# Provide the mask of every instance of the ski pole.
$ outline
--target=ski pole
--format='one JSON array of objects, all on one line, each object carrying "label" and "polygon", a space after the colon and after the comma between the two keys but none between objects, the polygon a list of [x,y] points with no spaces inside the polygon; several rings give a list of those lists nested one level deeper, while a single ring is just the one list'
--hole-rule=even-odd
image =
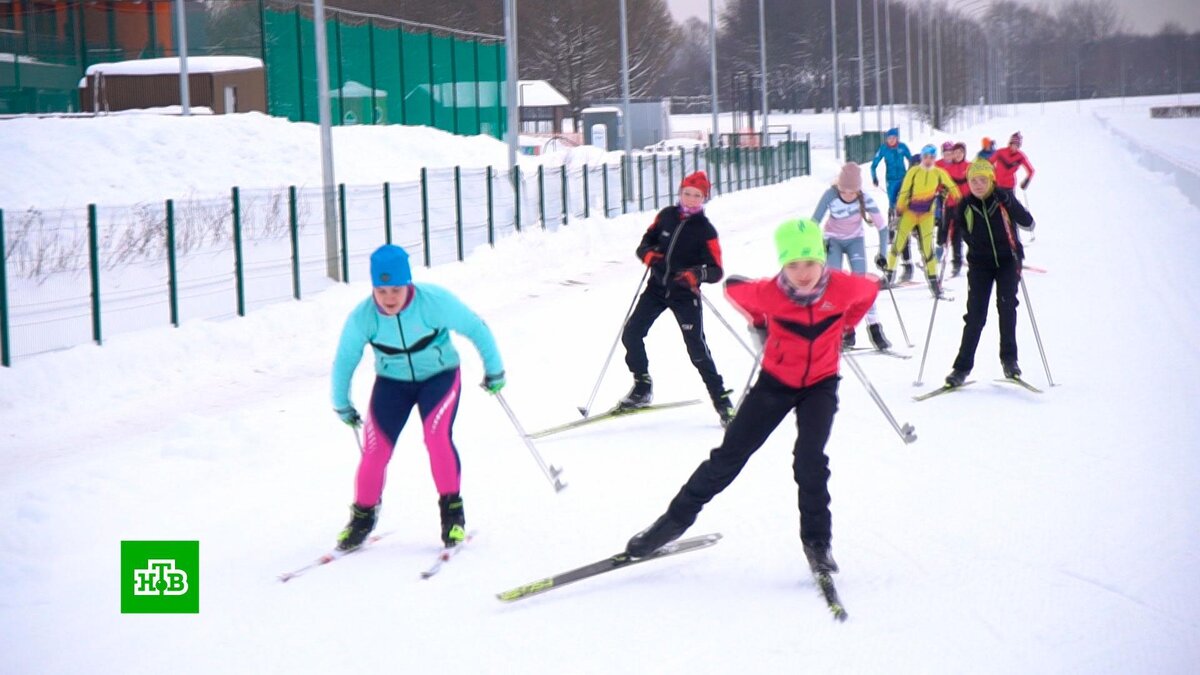
[{"label": "ski pole", "polygon": [[548,480],[549,480],[557,493],[567,486],[560,478],[563,469],[546,463],[519,422],[501,393],[495,391],[494,396],[500,404]]},{"label": "ski pole", "polygon": [[1023,274],[1020,278],[1020,282],[1025,302],[1030,318],[1041,357],[1048,381],[1051,387],[1056,386],[1052,378],[1045,352],[1033,311],[1032,306],[1025,282],[1024,283]]},{"label": "ski pole", "polygon": [[365,452],[363,442],[359,430],[359,426],[353,426],[352,430],[355,436],[357,444],[362,455]]},{"label": "ski pole", "polygon": [[[932,334],[933,325],[940,296],[935,295],[926,339],[923,350],[921,362],[917,379],[914,383],[914,386],[919,386],[923,384],[922,378]],[[938,282],[939,288],[944,278],[945,270],[945,265],[939,271]]]},{"label": "ski pole", "polygon": [[628,310],[623,321],[594,386],[586,406],[576,408],[584,418],[588,417],[591,408],[598,393],[601,383],[625,328],[637,302],[638,298],[651,270],[648,265],[639,283]]},{"label": "ski pole", "polygon": [[713,304],[698,288],[693,291],[700,297],[710,310],[718,319],[730,332],[752,357],[757,359],[758,355],[744,340],[741,336],[724,318]]},{"label": "ski pole", "polygon": [[902,331],[902,334],[908,347],[912,349],[913,345],[909,337],[898,306],[891,283],[887,283],[885,279],[886,286],[894,306],[895,311]]},{"label": "ski pole", "polygon": [[[1026,189],[1022,187],[1022,198],[1023,204],[1027,210],[1031,208]],[[1031,231],[1029,243],[1034,243],[1036,240],[1036,233]]]},{"label": "ski pole", "polygon": [[738,403],[738,409],[741,405],[745,400],[754,380],[754,379],[761,367],[763,354],[763,350],[760,350],[756,355],[755,362],[750,372]]},{"label": "ski pole", "polygon": [[904,443],[909,444],[913,443],[917,438],[914,426],[908,423],[899,424],[853,356],[848,353],[842,352],[844,358],[886,418],[900,436]]}]

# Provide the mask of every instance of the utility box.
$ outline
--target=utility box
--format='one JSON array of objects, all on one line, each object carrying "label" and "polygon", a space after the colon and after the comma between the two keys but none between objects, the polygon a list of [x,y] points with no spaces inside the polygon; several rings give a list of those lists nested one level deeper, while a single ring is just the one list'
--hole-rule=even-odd
[{"label": "utility box", "polygon": [[621,109],[610,106],[587,107],[579,113],[582,121],[584,143],[602,148],[608,151],[620,150],[623,146]]},{"label": "utility box", "polygon": [[[629,105],[629,120],[622,120],[625,133],[630,134],[631,147],[638,148],[650,145],[671,137],[670,116],[670,99],[643,99],[631,99]],[[591,102],[593,106],[614,107],[620,111],[624,103],[619,99],[608,99]]]}]

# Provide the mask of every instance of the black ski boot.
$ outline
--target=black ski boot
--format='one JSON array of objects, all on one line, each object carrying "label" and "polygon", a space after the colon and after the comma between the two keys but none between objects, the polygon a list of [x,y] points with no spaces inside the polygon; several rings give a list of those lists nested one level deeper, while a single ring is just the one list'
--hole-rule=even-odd
[{"label": "black ski boot", "polygon": [[951,373],[945,378],[945,383],[952,387],[958,387],[963,386],[969,374],[969,371],[957,369],[953,369]]},{"label": "black ski boot", "polygon": [[856,346],[856,338],[854,330],[852,329],[844,332],[842,342],[842,350],[848,350]]},{"label": "black ski boot", "polygon": [[448,548],[456,546],[464,541],[466,537],[465,524],[465,518],[462,499],[458,493],[452,493],[438,497],[441,517],[441,536],[444,546]]},{"label": "black ski boot", "polygon": [[641,373],[634,376],[634,384],[629,393],[622,399],[618,402],[618,408],[625,409],[633,409],[645,407],[650,404],[653,395],[652,390],[652,380],[649,374],[645,373]]},{"label": "black ski boot", "polygon": [[1010,379],[1018,378],[1021,376],[1022,372],[1016,360],[1010,360],[1002,362],[1004,377]]},{"label": "black ski boot", "polygon": [[336,547],[338,551],[351,551],[362,545],[376,524],[378,505],[370,507],[363,507],[353,503],[351,508],[352,516],[350,521],[339,535]]},{"label": "black ski boot", "polygon": [[713,406],[719,416],[722,428],[727,428],[734,416],[735,410],[730,398],[731,390],[726,390],[712,397]]},{"label": "black ski boot", "polygon": [[958,258],[952,261],[951,276],[956,277],[960,276],[962,270],[963,262],[961,258]]},{"label": "black ski boot", "polygon": [[933,297],[939,300],[946,300],[947,298],[943,291],[941,281],[936,277],[926,277]]},{"label": "black ski boot", "polygon": [[868,325],[868,333],[871,343],[876,350],[885,351],[891,349],[891,344],[883,334],[881,323],[872,323]]},{"label": "black ski boot", "polygon": [[690,526],[677,523],[671,518],[668,512],[661,516],[650,526],[630,539],[626,547],[626,555],[637,558],[644,557],[666,544],[679,538]]},{"label": "black ski boot", "polygon": [[830,543],[821,541],[807,541],[803,543],[803,549],[811,569],[814,574],[826,573],[837,573],[839,570],[837,563],[832,557]]},{"label": "black ski boot", "polygon": [[901,284],[903,284],[910,281],[913,275],[913,269],[914,267],[912,263],[904,263],[899,282]]}]

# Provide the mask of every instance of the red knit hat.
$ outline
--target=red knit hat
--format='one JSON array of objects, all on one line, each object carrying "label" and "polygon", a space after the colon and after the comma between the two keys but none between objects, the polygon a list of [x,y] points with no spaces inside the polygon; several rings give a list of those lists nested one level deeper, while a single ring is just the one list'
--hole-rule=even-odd
[{"label": "red knit hat", "polygon": [[688,187],[692,187],[700,190],[703,194],[706,200],[709,196],[711,184],[704,171],[696,171],[683,179],[680,185],[680,191]]}]

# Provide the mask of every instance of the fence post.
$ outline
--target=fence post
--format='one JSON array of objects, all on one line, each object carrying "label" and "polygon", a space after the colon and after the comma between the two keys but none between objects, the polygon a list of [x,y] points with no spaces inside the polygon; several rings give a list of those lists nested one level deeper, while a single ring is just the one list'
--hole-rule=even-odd
[{"label": "fence post", "polygon": [[93,331],[93,340],[98,345],[102,344],[101,307],[100,295],[98,230],[97,215],[97,208],[95,204],[88,204],[89,263],[91,290],[91,304]]},{"label": "fence post", "polygon": [[493,167],[490,165],[486,167],[486,184],[487,206],[487,224],[488,240],[489,246],[494,247],[494,222]]},{"label": "fence post", "polygon": [[588,219],[590,216],[590,205],[589,182],[589,169],[587,163],[582,166],[583,171],[582,175],[583,181],[583,192],[584,210],[583,215],[584,219]]},{"label": "fence post", "polygon": [[628,181],[631,167],[628,166],[629,160],[628,155],[622,155],[621,160],[622,207],[622,214],[628,214],[628,204],[632,197],[632,192],[629,188]]},{"label": "fence post", "polygon": [[176,251],[174,207],[173,199],[166,199],[166,240],[168,271],[169,309],[170,321],[173,326],[179,327],[178,296],[178,285]]},{"label": "fence post", "polygon": [[541,222],[541,227],[544,231],[546,228],[545,213],[545,200],[544,177],[544,165],[538,165],[538,172],[539,210],[539,215]]},{"label": "fence post", "polygon": [[292,263],[293,293],[295,299],[299,300],[301,296],[301,291],[299,271],[298,219],[297,192],[295,186],[289,186],[289,225]]},{"label": "fence post", "polygon": [[[671,203],[671,198],[673,195],[675,182],[673,172],[673,155],[667,155],[668,171],[668,182],[667,186],[668,194],[668,202]],[[681,182],[683,176],[681,173]],[[682,164],[681,166],[681,172],[682,170]]]},{"label": "fence post", "polygon": [[385,181],[383,185],[384,209],[385,235],[385,244],[392,244],[392,229],[390,201],[390,183]]},{"label": "fence post", "polygon": [[10,328],[8,312],[7,274],[6,265],[7,254],[4,236],[4,226],[3,209],[0,209],[0,366],[11,367],[10,339],[9,332]]},{"label": "fence post", "polygon": [[560,167],[562,199],[562,225],[568,225],[569,207],[567,171],[566,163]]},{"label": "fence post", "polygon": [[653,174],[652,183],[654,198],[654,208],[656,211],[659,207],[659,187],[658,154],[656,153],[652,155],[652,170]]},{"label": "fence post", "polygon": [[233,234],[235,261],[235,284],[238,316],[245,316],[244,277],[244,264],[242,246],[240,202],[240,190],[236,186],[231,189],[233,221]]},{"label": "fence post", "polygon": [[643,161],[643,156],[639,155],[637,160],[638,176],[638,203],[637,210],[640,211],[644,210],[644,184]]},{"label": "fence post", "polygon": [[338,185],[339,217],[341,241],[342,283],[350,283],[348,268],[348,249],[349,245],[348,241],[346,195],[345,186],[344,182]]},{"label": "fence post", "polygon": [[421,187],[422,209],[423,250],[424,266],[428,269],[431,265],[430,245],[429,230],[429,208],[428,189],[427,168],[422,166],[420,175]]},{"label": "fence post", "polygon": [[454,169],[455,209],[456,215],[456,225],[457,255],[459,262],[464,259],[463,231],[462,212],[461,179],[461,171],[460,166],[456,165]]},{"label": "fence post", "polygon": [[810,175],[811,169],[811,161],[810,150],[811,146],[810,139],[810,134],[806,133],[806,139],[804,143],[803,150],[804,162],[803,175]]},{"label": "fence post", "polygon": [[514,165],[511,177],[513,183],[514,191],[515,227],[516,232],[521,232],[521,200],[520,187],[522,182],[521,175],[521,171],[519,165]]},{"label": "fence post", "polygon": [[609,193],[608,170],[608,165],[605,161],[602,165],[602,175],[603,181],[602,189],[604,212],[604,217],[605,219],[609,218]]}]

